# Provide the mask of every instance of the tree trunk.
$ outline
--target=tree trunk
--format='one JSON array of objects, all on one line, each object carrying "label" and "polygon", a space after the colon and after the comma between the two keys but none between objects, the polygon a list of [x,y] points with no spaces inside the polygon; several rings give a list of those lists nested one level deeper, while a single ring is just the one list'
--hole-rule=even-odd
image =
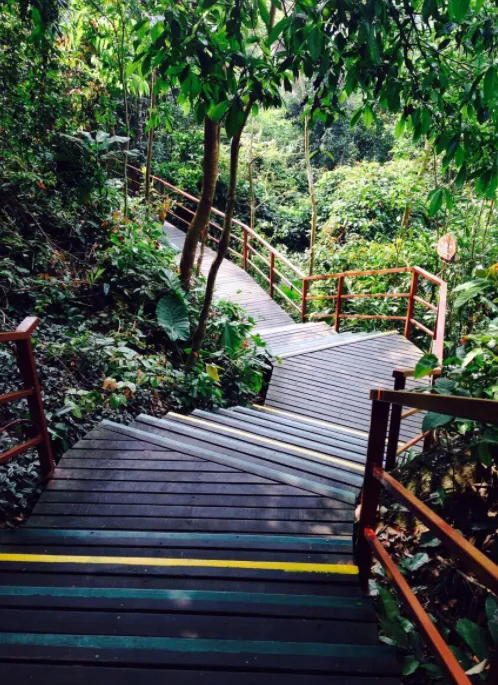
[{"label": "tree trunk", "polygon": [[202,232],[201,239],[201,243],[198,256],[196,268],[196,275],[199,276],[201,271],[202,264],[205,252],[206,245],[208,237],[208,226],[207,224]]},{"label": "tree trunk", "polygon": [[270,33],[273,28],[275,24],[276,15],[276,11],[277,7],[271,0],[270,5],[270,19],[268,29],[268,33]]},{"label": "tree trunk", "polygon": [[194,365],[203,342],[207,326],[211,306],[214,294],[215,283],[219,269],[227,252],[230,242],[232,222],[235,207],[241,135],[251,109],[252,103],[247,108],[244,122],[238,134],[232,138],[230,153],[230,174],[224,222],[216,257],[212,264],[208,275],[205,296],[198,323],[193,335],[191,352],[186,364],[186,369],[191,369]]},{"label": "tree trunk", "polygon": [[315,250],[317,223],[317,207],[313,176],[311,164],[310,149],[309,117],[305,115],[304,127],[304,135],[305,157],[306,171],[312,210],[311,223],[310,245],[309,276],[313,275],[314,270]]},{"label": "tree trunk", "polygon": [[[424,151],[424,155],[421,166],[417,175],[416,182],[420,181],[426,173],[428,166],[431,154],[431,148],[430,143],[426,140]],[[407,228],[409,224],[411,218],[412,210],[412,203],[408,202],[403,213],[401,224],[401,228]]]},{"label": "tree trunk", "polygon": [[254,131],[251,126],[251,131],[249,149],[248,176],[249,187],[250,203],[250,228],[255,231],[256,207],[256,200],[254,186],[253,166],[254,162],[253,153],[253,143]]},{"label": "tree trunk", "polygon": [[180,263],[180,277],[184,288],[189,289],[194,264],[197,245],[203,231],[208,226],[218,175],[218,170],[220,139],[220,125],[206,116],[204,124],[204,148],[203,171],[203,182],[201,196],[196,212],[188,228],[185,240]]},{"label": "tree trunk", "polygon": [[[151,168],[153,152],[154,128],[151,124],[148,134],[148,141],[145,176],[145,199],[147,203],[150,199],[151,179]],[[156,71],[153,70],[151,78],[151,82],[150,111],[149,118],[153,116],[155,105],[155,91]]]}]

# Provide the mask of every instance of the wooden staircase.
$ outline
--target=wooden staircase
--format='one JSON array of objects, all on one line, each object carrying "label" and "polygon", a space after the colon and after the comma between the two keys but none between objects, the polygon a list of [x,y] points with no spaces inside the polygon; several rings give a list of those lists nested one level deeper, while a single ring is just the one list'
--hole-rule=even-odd
[{"label": "wooden staircase", "polygon": [[346,432],[325,429],[262,409],[239,408],[214,414],[196,411],[192,417],[169,416],[164,421],[140,415],[131,427],[104,421],[65,455],[24,529],[2,533],[0,561],[0,675],[16,682],[95,685],[106,683],[236,684],[287,683],[318,685],[395,685],[398,667],[393,649],[379,643],[375,613],[370,600],[361,594],[352,555],[354,502],[360,486],[365,442]]}]

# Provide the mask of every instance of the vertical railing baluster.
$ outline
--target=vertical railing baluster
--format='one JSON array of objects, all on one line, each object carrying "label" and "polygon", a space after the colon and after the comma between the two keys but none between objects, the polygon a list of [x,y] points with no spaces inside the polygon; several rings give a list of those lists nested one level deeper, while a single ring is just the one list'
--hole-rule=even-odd
[{"label": "vertical railing baluster", "polygon": [[23,381],[24,389],[33,389],[34,393],[27,400],[30,416],[36,429],[41,435],[43,439],[37,448],[44,477],[49,478],[53,472],[54,464],[51,448],[51,443],[45,416],[41,394],[41,390],[37,374],[31,339],[27,338],[16,341],[17,357],[17,362]]},{"label": "vertical railing baluster", "polygon": [[[400,405],[392,405],[390,417],[388,440],[386,452],[385,467],[386,471],[390,471],[395,468],[402,416],[403,407]],[[400,371],[395,370],[393,373],[394,381],[394,390],[404,390],[406,386],[406,376]]]},{"label": "vertical railing baluster", "polygon": [[269,294],[273,299],[274,289],[274,279],[275,257],[275,253],[271,251],[270,256],[270,290]]},{"label": "vertical railing baluster", "polygon": [[247,271],[248,251],[248,233],[246,229],[244,227],[243,232],[243,267],[245,271]]},{"label": "vertical railing baluster", "polygon": [[344,276],[339,276],[337,280],[337,294],[335,314],[334,327],[335,332],[339,334],[340,326],[341,302],[343,287]]},{"label": "vertical railing baluster", "polygon": [[302,323],[306,322],[307,314],[307,299],[309,283],[308,279],[304,276],[302,279],[302,289],[301,312],[301,321]]},{"label": "vertical railing baluster", "polygon": [[408,301],[407,310],[404,333],[405,338],[409,339],[410,334],[411,330],[411,319],[413,318],[415,301],[414,298],[416,296],[417,292],[419,274],[414,270],[412,270],[412,278]]},{"label": "vertical railing baluster", "polygon": [[356,562],[359,568],[360,584],[364,592],[368,592],[368,583],[372,561],[372,550],[364,534],[366,528],[376,529],[377,513],[381,489],[381,485],[374,475],[374,468],[382,466],[389,416],[390,405],[385,402],[375,399],[376,390],[371,392],[371,399],[373,400],[363,488],[361,499],[361,506],[358,535],[356,550]]}]

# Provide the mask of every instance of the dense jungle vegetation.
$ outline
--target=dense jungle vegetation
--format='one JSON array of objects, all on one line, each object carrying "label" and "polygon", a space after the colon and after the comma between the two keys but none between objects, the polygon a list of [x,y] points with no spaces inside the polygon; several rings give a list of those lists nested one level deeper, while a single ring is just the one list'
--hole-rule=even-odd
[{"label": "dense jungle vegetation", "polygon": [[[493,0],[331,1],[300,0],[296,3],[204,0],[194,5],[166,0],[4,0],[0,13],[0,329],[9,330],[30,314],[42,319],[34,342],[49,427],[58,456],[103,417],[126,422],[141,411],[160,416],[172,408],[182,411],[248,402],[258,396],[271,369],[269,354],[244,311],[232,303],[212,300],[216,269],[206,279],[195,274],[195,248],[212,205],[226,211],[219,259],[229,242],[232,214],[251,225],[307,273],[312,252],[314,273],[417,265],[448,280],[449,291],[444,372],[434,391],[498,400],[498,216],[495,205],[498,182],[498,15]],[[436,429],[436,446],[426,455],[411,455],[396,475],[497,562],[498,433],[492,428],[442,415],[428,415],[426,426]],[[435,537],[387,501],[381,534],[474,682],[484,682],[498,639],[498,603],[470,576],[460,574]],[[377,568],[383,639],[401,649],[407,683],[444,682],[412,622],[404,617]],[[193,248],[180,255],[163,234],[162,223],[173,200],[125,169],[127,164],[152,172],[203,199],[191,227]],[[40,484],[36,456],[29,454],[0,467],[0,516],[11,523],[22,522]],[[26,407],[1,407],[0,448],[5,449],[23,436]],[[16,366],[12,348],[0,348],[0,393],[16,388]],[[363,300],[362,313],[403,314],[401,300]],[[376,292],[398,287],[394,277],[367,278],[355,284],[356,292]],[[438,256],[438,241],[450,233],[457,253],[447,262]],[[429,353],[418,367],[422,376],[438,363]],[[375,324],[366,320],[347,325],[371,330]],[[309,243],[313,220],[317,226],[316,244]]]}]

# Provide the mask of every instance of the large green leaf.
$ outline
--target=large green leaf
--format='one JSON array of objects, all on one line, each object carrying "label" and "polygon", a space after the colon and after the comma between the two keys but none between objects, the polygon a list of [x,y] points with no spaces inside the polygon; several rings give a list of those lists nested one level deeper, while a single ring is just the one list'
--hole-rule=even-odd
[{"label": "large green leaf", "polygon": [[415,378],[420,378],[430,374],[433,370],[439,366],[439,359],[433,354],[428,353],[423,355],[416,364],[414,374]]},{"label": "large green leaf", "polygon": [[422,425],[422,431],[427,431],[445,425],[450,422],[455,418],[451,415],[433,412],[428,412],[424,417]]},{"label": "large green leaf", "polygon": [[244,338],[244,336],[236,326],[229,322],[224,325],[220,338],[220,342],[224,348],[230,351],[234,351],[239,348]]},{"label": "large green leaf", "polygon": [[467,644],[475,655],[481,660],[488,658],[489,649],[488,648],[485,634],[482,628],[468,618],[463,618],[458,620],[456,627],[457,631]]},{"label": "large green leaf", "polygon": [[157,305],[156,312],[157,323],[164,329],[171,341],[183,341],[187,339],[190,331],[190,325],[187,307],[181,297],[171,294],[167,294],[160,299]]},{"label": "large green leaf", "polygon": [[450,0],[448,8],[449,10],[450,18],[455,20],[458,22],[462,21],[467,13],[470,5],[470,0]]},{"label": "large green leaf", "polygon": [[488,628],[495,643],[498,643],[498,604],[497,600],[493,597],[489,596],[486,601],[485,605],[488,622]]},{"label": "large green leaf", "polygon": [[491,285],[487,279],[483,278],[479,278],[472,281],[467,282],[456,287],[453,292],[458,293],[457,297],[455,298],[454,305],[458,308],[464,305],[472,299],[485,292]]}]

